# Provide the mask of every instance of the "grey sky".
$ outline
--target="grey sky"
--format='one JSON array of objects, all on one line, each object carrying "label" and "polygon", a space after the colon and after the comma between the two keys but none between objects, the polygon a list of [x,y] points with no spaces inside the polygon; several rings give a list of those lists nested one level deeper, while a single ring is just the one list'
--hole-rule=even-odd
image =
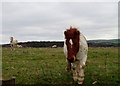
[{"label": "grey sky", "polygon": [[88,40],[95,39],[109,39],[118,38],[118,3],[112,2],[2,2],[2,43],[9,43],[9,39],[11,35],[12,36],[16,38],[19,42],[28,41],[37,41],[48,40],[48,41],[52,40],[56,41],[64,40],[64,37],[63,32],[71,25],[78,28],[86,37]]}]

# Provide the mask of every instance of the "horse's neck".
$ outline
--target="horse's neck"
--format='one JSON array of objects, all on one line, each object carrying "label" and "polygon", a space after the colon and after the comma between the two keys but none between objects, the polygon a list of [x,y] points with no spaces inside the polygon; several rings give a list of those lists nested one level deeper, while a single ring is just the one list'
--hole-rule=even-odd
[{"label": "horse's neck", "polygon": [[13,41],[13,39],[11,39],[10,42],[11,44]]},{"label": "horse's neck", "polygon": [[17,43],[17,40],[13,40],[13,42]]},{"label": "horse's neck", "polygon": [[15,39],[13,40],[11,40],[10,43],[17,43],[17,40]]}]

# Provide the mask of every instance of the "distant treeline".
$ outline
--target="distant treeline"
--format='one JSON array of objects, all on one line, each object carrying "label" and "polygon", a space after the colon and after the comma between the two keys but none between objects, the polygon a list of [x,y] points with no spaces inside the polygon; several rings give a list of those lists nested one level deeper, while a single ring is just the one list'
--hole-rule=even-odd
[{"label": "distant treeline", "polygon": [[[37,48],[42,47],[54,47],[52,46],[56,45],[56,47],[63,47],[64,43],[63,41],[32,41],[30,42],[19,42],[18,45],[22,45],[24,47],[33,47]],[[91,47],[120,47],[119,43],[120,45],[120,40],[116,39],[112,40],[88,40],[87,43],[88,41],[88,46]],[[2,47],[10,47],[10,45],[8,44],[3,44]]]},{"label": "distant treeline", "polygon": [[[33,47],[37,48],[42,47],[51,47],[55,45],[57,46],[55,47],[63,47],[63,41],[58,41],[60,42],[54,41],[32,41],[30,42],[19,42],[18,45],[22,45],[22,47]],[[10,45],[8,44],[3,44],[2,47],[10,47]]]}]

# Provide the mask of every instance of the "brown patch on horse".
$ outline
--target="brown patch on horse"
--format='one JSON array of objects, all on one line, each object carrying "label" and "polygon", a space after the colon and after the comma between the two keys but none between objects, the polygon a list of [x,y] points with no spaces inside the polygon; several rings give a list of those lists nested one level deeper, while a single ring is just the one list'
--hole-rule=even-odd
[{"label": "brown patch on horse", "polygon": [[[68,29],[65,31],[64,32],[65,37],[66,41],[67,48],[68,54],[67,52],[68,56],[67,59],[69,62],[73,62],[76,58],[75,58],[77,53],[79,50],[79,46],[80,36],[80,32],[76,29],[78,28],[74,28],[70,27],[70,29]],[[71,45],[70,41],[71,39],[72,43]]]}]

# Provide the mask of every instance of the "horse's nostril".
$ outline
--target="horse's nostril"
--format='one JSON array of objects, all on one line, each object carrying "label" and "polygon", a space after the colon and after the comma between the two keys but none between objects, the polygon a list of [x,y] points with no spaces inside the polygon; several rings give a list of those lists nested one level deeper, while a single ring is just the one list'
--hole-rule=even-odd
[{"label": "horse's nostril", "polygon": [[66,59],[70,62],[74,62],[74,58],[68,58]]},{"label": "horse's nostril", "polygon": [[73,69],[74,70],[75,70],[74,66]]}]

